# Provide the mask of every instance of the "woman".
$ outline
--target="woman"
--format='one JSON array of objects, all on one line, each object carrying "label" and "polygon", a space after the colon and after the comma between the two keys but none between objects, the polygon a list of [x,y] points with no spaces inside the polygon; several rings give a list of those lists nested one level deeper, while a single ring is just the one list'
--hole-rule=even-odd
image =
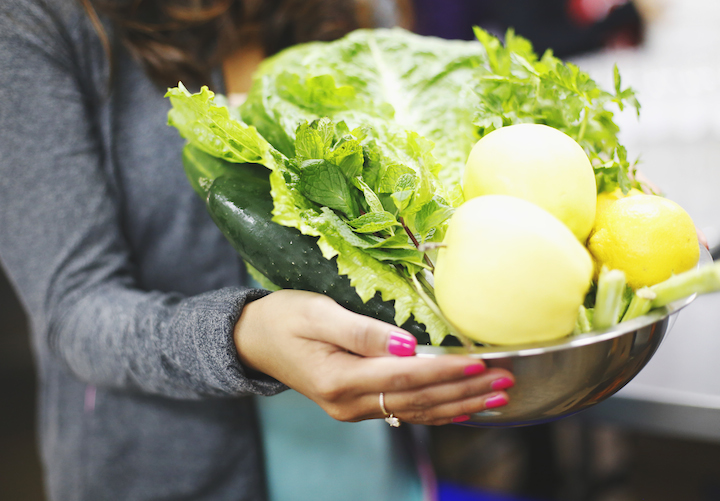
[{"label": "woman", "polygon": [[248,74],[260,58],[287,45],[315,38],[334,38],[358,26],[352,3],[333,1],[247,1],[117,0],[94,4],[84,0],[4,0],[0,6],[0,222],[0,256],[29,314],[39,375],[40,442],[50,499],[213,499],[265,499],[265,489],[254,395],[273,395],[289,387],[307,396],[333,417],[344,422],[383,418],[387,413],[406,423],[443,424],[465,420],[470,413],[506,403],[512,376],[463,356],[426,360],[413,357],[415,339],[397,327],[348,312],[324,296],[300,291],[268,292],[247,287],[242,263],[214,225],[184,177],[180,159],[182,140],[165,124],[168,107],[163,86],[182,81],[232,94],[247,90]]}]

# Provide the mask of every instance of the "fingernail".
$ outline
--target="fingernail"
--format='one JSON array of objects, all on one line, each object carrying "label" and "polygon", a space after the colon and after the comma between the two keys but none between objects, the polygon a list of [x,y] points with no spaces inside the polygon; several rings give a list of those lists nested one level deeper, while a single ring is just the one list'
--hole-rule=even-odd
[{"label": "fingernail", "polygon": [[452,422],[455,423],[460,423],[466,421],[470,419],[470,416],[468,415],[461,415],[452,419]]},{"label": "fingernail", "polygon": [[472,365],[466,366],[464,369],[464,373],[466,376],[470,376],[479,374],[485,371],[486,369],[485,365],[483,364],[474,364]]},{"label": "fingernail", "polygon": [[496,391],[503,390],[513,387],[515,383],[512,379],[505,377],[496,380],[491,383],[491,388]]},{"label": "fingernail", "polygon": [[508,403],[508,398],[503,395],[497,395],[490,398],[485,401],[485,408],[488,409],[504,406]]},{"label": "fingernail", "polygon": [[398,356],[410,356],[414,354],[417,341],[413,335],[400,332],[390,332],[390,339],[388,345],[388,352],[393,355]]}]

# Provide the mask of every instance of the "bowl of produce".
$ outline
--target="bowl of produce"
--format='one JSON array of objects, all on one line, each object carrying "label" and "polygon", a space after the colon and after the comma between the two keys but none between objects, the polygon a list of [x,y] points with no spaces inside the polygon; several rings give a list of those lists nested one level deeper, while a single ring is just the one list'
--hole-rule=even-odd
[{"label": "bowl of produce", "polygon": [[[511,402],[506,406],[474,414],[463,425],[482,427],[505,427],[538,424],[551,421],[577,413],[602,401],[614,394],[635,377],[651,358],[669,331],[679,311],[693,301],[695,294],[654,309],[639,317],[619,323],[608,329],[590,332],[552,341],[521,345],[464,348],[466,347],[421,346],[417,348],[417,357],[431,357],[461,353],[481,359],[490,367],[501,367],[509,370],[515,375],[516,385],[508,391]],[[703,249],[701,253],[699,269],[712,262],[709,252]]]},{"label": "bowl of produce", "polygon": [[555,419],[583,409],[615,393],[642,369],[665,336],[674,315],[696,294],[720,290],[720,269],[700,253],[694,223],[681,207],[658,194],[648,194],[618,137],[614,111],[640,108],[632,89],[623,87],[616,69],[613,90],[602,90],[586,73],[548,53],[538,57],[529,42],[509,31],[502,41],[478,28],[475,42],[450,41],[394,30],[359,30],[335,42],[302,44],[283,51],[261,63],[246,101],[237,109],[206,87],[193,94],[181,84],[169,91],[169,121],[187,141],[182,154],[185,173],[216,224],[241,256],[254,279],[267,289],[288,288],[323,293],[350,310],[401,326],[418,338],[418,356],[439,356],[460,351],[513,371],[517,381],[510,406],[474,415],[469,424],[492,426],[524,425]]}]

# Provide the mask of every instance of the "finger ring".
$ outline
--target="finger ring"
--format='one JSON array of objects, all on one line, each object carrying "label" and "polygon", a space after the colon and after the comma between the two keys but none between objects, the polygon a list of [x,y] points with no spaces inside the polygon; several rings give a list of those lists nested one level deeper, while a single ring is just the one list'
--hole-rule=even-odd
[{"label": "finger ring", "polygon": [[401,421],[396,417],[395,417],[393,413],[389,413],[386,409],[384,403],[384,393],[381,392],[379,395],[379,404],[382,411],[385,417],[385,421],[392,427],[400,427]]}]

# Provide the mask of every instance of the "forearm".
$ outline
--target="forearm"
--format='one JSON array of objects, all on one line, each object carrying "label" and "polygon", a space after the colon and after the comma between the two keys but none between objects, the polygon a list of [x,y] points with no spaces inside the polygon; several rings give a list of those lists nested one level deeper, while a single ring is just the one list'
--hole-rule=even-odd
[{"label": "forearm", "polygon": [[236,396],[250,394],[272,394],[284,389],[282,385],[267,377],[248,378],[236,354],[231,332],[244,304],[266,294],[261,290],[227,288],[187,298],[178,295],[139,291],[119,286],[115,283],[107,283],[68,297],[58,305],[58,309],[50,314],[46,332],[49,348],[80,379],[95,385],[163,395],[178,398],[197,398],[207,396]]}]

